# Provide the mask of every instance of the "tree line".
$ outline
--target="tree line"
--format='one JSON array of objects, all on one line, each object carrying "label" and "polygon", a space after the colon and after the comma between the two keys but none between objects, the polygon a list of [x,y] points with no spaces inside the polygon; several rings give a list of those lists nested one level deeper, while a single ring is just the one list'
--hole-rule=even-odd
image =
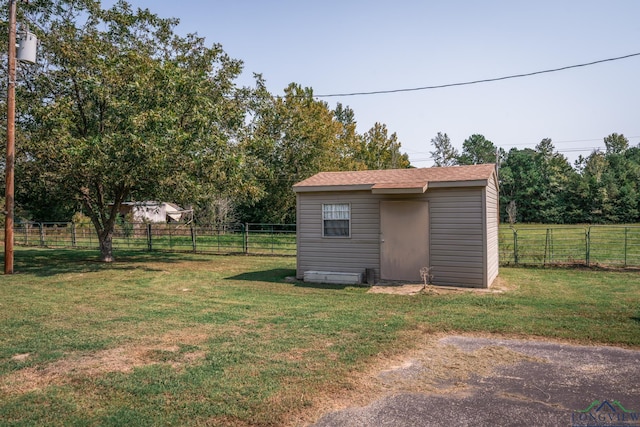
[{"label": "tree line", "polygon": [[575,224],[573,223],[640,223],[640,146],[631,147],[627,138],[621,134],[613,133],[604,138],[605,151],[594,151],[586,157],[581,156],[571,165],[565,156],[556,150],[551,139],[545,138],[532,149],[511,149],[507,152],[498,148],[482,135],[473,135],[464,141],[461,154],[454,148],[446,133],[439,133],[430,141],[434,149],[431,154],[436,166],[447,166],[486,163],[497,163],[499,172],[501,216],[504,222]]},{"label": "tree line", "polygon": [[[194,210],[196,221],[205,224],[237,222],[295,223],[295,198],[291,185],[318,172],[412,167],[396,135],[380,122],[359,134],[354,110],[338,103],[334,108],[314,97],[313,89],[292,82],[280,96],[268,92],[263,76],[255,73],[253,86],[239,86],[236,81],[242,71],[242,61],[229,57],[220,44],[209,44],[196,34],[180,35],[175,32],[178,20],[161,18],[146,9],[134,9],[124,0],[104,10],[98,0],[36,0],[20,5],[20,21],[27,20],[40,41],[38,64],[20,66],[16,86],[16,218],[39,221],[67,221],[79,212],[89,218],[99,237],[102,260],[112,260],[112,237],[124,201],[169,201]],[[594,153],[573,167],[554,149],[550,140],[544,140],[533,150],[496,151],[492,143],[479,134],[469,137],[459,155],[443,133],[433,138],[433,156],[437,166],[499,162],[503,217],[508,217],[507,207],[515,220],[523,222],[638,222],[639,148],[630,148],[622,135],[608,136],[606,153]],[[7,78],[0,78],[0,88],[6,93]]]},{"label": "tree line", "polygon": [[[124,0],[104,10],[99,0],[35,0],[19,6],[19,22],[27,22],[40,41],[38,64],[21,64],[16,85],[16,219],[47,221],[67,220],[79,211],[90,219],[99,237],[103,261],[112,261],[112,238],[122,203],[129,201],[170,201],[193,209],[199,222],[214,223],[238,221],[291,223],[295,221],[295,199],[291,185],[320,171],[409,167],[408,155],[402,153],[398,137],[379,122],[363,134],[357,132],[354,110],[339,104],[334,108],[314,97],[313,90],[292,82],[280,96],[269,93],[262,75],[256,74],[253,87],[240,86],[235,82],[242,71],[242,61],[227,56],[220,44],[208,44],[196,34],[180,35],[175,32],[178,19],[162,19],[147,9],[134,9]],[[7,91],[6,68],[2,68],[1,90]]]}]

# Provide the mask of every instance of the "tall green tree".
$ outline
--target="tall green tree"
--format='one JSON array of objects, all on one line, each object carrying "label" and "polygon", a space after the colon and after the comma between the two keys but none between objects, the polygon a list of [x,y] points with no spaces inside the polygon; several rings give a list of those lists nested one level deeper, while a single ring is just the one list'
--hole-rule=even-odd
[{"label": "tall green tree", "polygon": [[434,166],[438,167],[451,166],[456,165],[459,154],[457,150],[453,146],[447,134],[445,133],[438,132],[436,136],[430,140],[434,148],[434,151],[430,151],[431,156],[434,161]]},{"label": "tall green tree", "polygon": [[572,176],[575,172],[564,155],[556,151],[551,139],[545,137],[536,147],[535,163],[539,173],[539,180],[538,184],[539,192],[536,202],[536,208],[539,218],[539,222],[550,223],[562,223],[566,222],[566,198],[568,194],[569,184]]},{"label": "tall green tree", "polygon": [[639,214],[640,188],[640,164],[636,163],[630,155],[629,151],[626,147],[624,150],[607,154],[606,159],[608,163],[605,182],[607,187],[608,196],[610,197],[612,206],[609,212],[605,212],[607,222],[620,223],[628,223],[635,222],[640,218]]},{"label": "tall green tree", "polygon": [[260,196],[256,199],[238,206],[238,217],[246,222],[269,223],[295,223],[295,195],[291,190],[292,185],[319,172],[330,171],[360,170],[373,168],[408,167],[408,156],[400,152],[400,145],[395,134],[388,135],[386,125],[378,123],[364,135],[357,134],[355,114],[352,109],[339,103],[333,111],[327,103],[314,98],[313,90],[292,82],[284,91],[284,96],[275,96],[266,91],[263,80],[258,76],[258,89],[253,100],[249,137],[241,143],[243,151],[251,162],[251,168],[261,188]]},{"label": "tall green tree", "polygon": [[629,142],[627,138],[622,134],[613,133],[604,138],[604,142],[606,147],[606,154],[620,154],[625,152],[629,147]]},{"label": "tall green tree", "polygon": [[284,96],[273,96],[265,92],[262,93],[261,102],[257,105],[252,125],[252,133],[242,146],[249,157],[256,159],[254,170],[262,188],[261,198],[254,202],[246,203],[239,207],[241,217],[246,221],[255,222],[295,223],[295,196],[291,189],[293,184],[321,171],[339,170],[341,166],[341,148],[338,142],[343,135],[343,125],[335,117],[334,113],[325,102],[314,99],[312,89],[292,83],[285,90]]},{"label": "tall green tree", "polygon": [[526,149],[520,150],[513,147],[507,154],[505,160],[500,169],[500,204],[503,219],[508,217],[506,209],[510,204],[514,204],[517,208],[517,216],[515,220],[518,222],[535,222],[541,220],[537,214],[537,209],[536,202],[539,197],[541,191],[540,184],[541,179],[540,172],[536,166],[536,152],[531,149]]},{"label": "tall green tree", "polygon": [[628,148],[628,140],[622,135],[614,133],[605,138],[606,152],[594,151],[586,159],[582,159],[581,166],[579,170],[581,178],[579,185],[573,185],[572,192],[576,200],[575,204],[581,204],[582,208],[584,221],[592,223],[622,223],[635,222],[639,220],[640,206],[640,163],[636,154],[638,148]]},{"label": "tall green tree", "polygon": [[400,152],[401,144],[398,140],[396,133],[389,135],[386,125],[376,122],[373,127],[362,136],[361,141],[361,148],[357,157],[361,162],[365,169],[395,169],[406,168],[410,166],[408,155]]},{"label": "tall green tree", "polygon": [[173,33],[177,20],[161,19],[147,10],[134,11],[126,1],[118,1],[111,9],[103,10],[98,0],[37,0],[29,6],[32,13],[38,14],[41,61],[39,67],[34,67],[20,93],[26,109],[21,125],[28,136],[22,148],[22,164],[18,166],[28,176],[41,181],[50,191],[65,195],[81,203],[98,233],[102,261],[113,261],[112,240],[120,205],[123,201],[159,199],[192,204],[208,193],[247,194],[240,188],[252,186],[242,172],[243,155],[234,148],[245,122],[245,100],[233,82],[241,71],[241,62],[228,57],[219,45],[207,46],[202,38],[192,35],[182,37]]},{"label": "tall green tree", "polygon": [[566,222],[567,201],[568,191],[572,177],[575,173],[565,157],[556,151],[550,139],[543,139],[534,150],[529,149],[519,150],[514,148],[509,151],[500,169],[501,191],[501,204],[504,219],[508,216],[505,209],[513,201],[517,207],[518,222],[562,223]]},{"label": "tall green tree", "polygon": [[482,135],[478,134],[473,134],[463,142],[462,152],[457,159],[457,163],[461,165],[468,165],[494,163],[499,163],[500,158],[504,156],[504,150],[498,150],[496,146]]},{"label": "tall green tree", "polygon": [[357,133],[357,123],[355,119],[355,112],[348,106],[344,106],[339,102],[334,110],[334,119],[341,125],[342,129],[336,142],[336,158],[334,159],[339,165],[339,170],[359,170],[367,167],[359,160],[362,140],[362,136]]}]

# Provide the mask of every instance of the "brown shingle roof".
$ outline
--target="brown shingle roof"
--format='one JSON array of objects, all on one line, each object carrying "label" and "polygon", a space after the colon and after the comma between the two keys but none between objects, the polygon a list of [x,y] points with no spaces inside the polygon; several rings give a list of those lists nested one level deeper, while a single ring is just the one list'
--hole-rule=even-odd
[{"label": "brown shingle roof", "polygon": [[421,188],[426,189],[429,183],[442,182],[456,182],[488,180],[495,171],[495,164],[482,164],[480,165],[403,169],[354,171],[350,172],[321,172],[294,185],[294,190],[299,191],[309,187],[332,187],[355,186],[373,189],[416,189]]}]

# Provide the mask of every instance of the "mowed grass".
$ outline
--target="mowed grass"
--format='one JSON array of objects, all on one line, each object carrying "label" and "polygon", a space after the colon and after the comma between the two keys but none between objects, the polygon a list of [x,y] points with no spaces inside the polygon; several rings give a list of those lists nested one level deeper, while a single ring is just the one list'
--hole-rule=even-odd
[{"label": "mowed grass", "polygon": [[16,251],[16,275],[0,277],[0,425],[118,426],[207,425],[268,426],[288,424],[319,406],[323,398],[354,387],[350,379],[378,358],[408,351],[418,342],[438,333],[473,333],[568,340],[576,343],[621,345],[640,348],[640,272],[555,269],[501,268],[500,285],[508,288],[504,293],[452,292],[426,293],[413,296],[369,294],[366,288],[304,284],[285,280],[294,274],[295,258],[279,257],[229,256],[127,252],[116,253],[117,263],[106,265],[96,262],[95,251],[22,249]]}]

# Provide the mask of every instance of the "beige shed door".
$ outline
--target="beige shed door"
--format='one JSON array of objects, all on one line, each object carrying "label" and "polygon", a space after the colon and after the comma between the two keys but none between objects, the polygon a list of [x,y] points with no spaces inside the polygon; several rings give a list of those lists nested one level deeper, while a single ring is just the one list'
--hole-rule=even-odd
[{"label": "beige shed door", "polygon": [[380,239],[380,274],[382,280],[403,280],[421,282],[420,269],[424,267],[429,267],[429,226],[428,205],[427,201],[381,201],[380,208],[380,224],[381,228]]}]

